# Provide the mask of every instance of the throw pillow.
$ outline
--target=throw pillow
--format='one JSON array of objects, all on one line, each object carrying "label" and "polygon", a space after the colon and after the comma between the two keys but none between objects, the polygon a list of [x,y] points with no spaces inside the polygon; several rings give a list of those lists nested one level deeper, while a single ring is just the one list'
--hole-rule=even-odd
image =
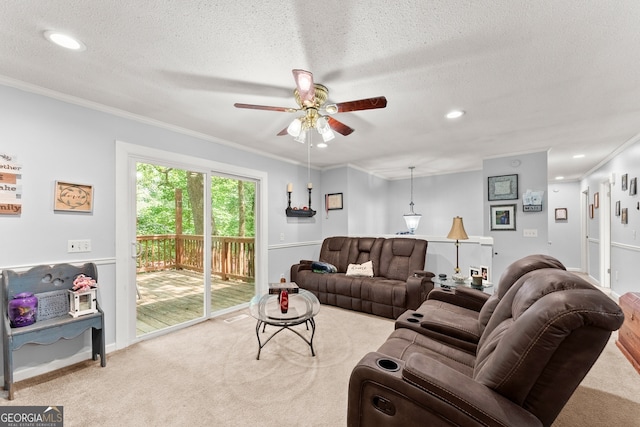
[{"label": "throw pillow", "polygon": [[329,263],[317,261],[313,261],[311,267],[312,271],[318,273],[335,273],[337,272],[337,268],[333,265]]},{"label": "throw pillow", "polygon": [[373,271],[373,264],[371,260],[362,264],[349,264],[346,274],[348,276],[355,276],[372,277],[374,276]]}]

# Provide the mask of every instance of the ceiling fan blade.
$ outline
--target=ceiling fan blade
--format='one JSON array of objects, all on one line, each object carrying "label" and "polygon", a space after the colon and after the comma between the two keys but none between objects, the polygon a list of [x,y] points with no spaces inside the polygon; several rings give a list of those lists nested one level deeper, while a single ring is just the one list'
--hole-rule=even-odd
[{"label": "ceiling fan blade", "polygon": [[285,107],[266,106],[249,104],[237,103],[233,104],[237,108],[264,110],[284,112],[294,112],[298,111],[297,109]]},{"label": "ceiling fan blade", "polygon": [[336,112],[348,112],[355,111],[372,109],[385,108],[387,104],[387,100],[383,95],[378,97],[370,98],[347,102],[339,103],[336,104],[338,111]]},{"label": "ceiling fan blade", "polygon": [[288,127],[286,127],[280,131],[277,135],[278,136],[283,136],[288,134]]},{"label": "ceiling fan blade", "polygon": [[308,71],[299,69],[294,69],[292,71],[296,84],[301,101],[304,106],[313,106],[315,101],[315,87],[312,73]]},{"label": "ceiling fan blade", "polygon": [[331,128],[332,129],[337,132],[345,136],[347,136],[354,132],[354,129],[335,119],[331,117],[327,117],[328,123]]}]

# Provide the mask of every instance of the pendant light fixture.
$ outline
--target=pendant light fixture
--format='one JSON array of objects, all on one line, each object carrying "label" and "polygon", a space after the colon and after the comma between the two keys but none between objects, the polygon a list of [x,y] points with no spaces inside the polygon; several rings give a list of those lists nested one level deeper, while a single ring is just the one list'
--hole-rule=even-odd
[{"label": "pendant light fixture", "polygon": [[421,218],[421,214],[414,213],[413,190],[413,171],[416,167],[414,166],[409,167],[411,174],[411,194],[410,209],[410,213],[404,214],[404,218],[405,222],[410,234],[415,234],[415,230],[416,230],[419,224]]}]

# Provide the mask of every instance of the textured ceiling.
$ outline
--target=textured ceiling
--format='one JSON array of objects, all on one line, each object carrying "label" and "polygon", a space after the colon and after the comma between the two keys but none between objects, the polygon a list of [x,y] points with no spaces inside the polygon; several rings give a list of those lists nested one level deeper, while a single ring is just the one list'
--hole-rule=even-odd
[{"label": "textured ceiling", "polygon": [[[0,1],[0,82],[145,117],[283,158],[306,163],[307,149],[288,136],[275,135],[297,115],[280,112],[235,109],[234,102],[294,107],[292,68],[312,70],[316,82],[328,86],[331,103],[385,95],[389,101],[386,109],[337,114],[335,118],[356,129],[349,137],[337,136],[326,149],[312,148],[312,166],[323,168],[347,163],[391,179],[408,177],[408,166],[416,166],[416,176],[481,169],[482,159],[519,153],[549,150],[549,179],[561,174],[570,180],[579,178],[640,132],[640,1],[573,0],[401,1],[257,1],[61,0]],[[49,29],[64,31],[81,39],[88,48],[82,52],[66,51],[47,42],[41,32]],[[464,109],[468,114],[452,122],[443,116],[452,108]],[[572,159],[573,154],[586,154],[582,159]]]}]

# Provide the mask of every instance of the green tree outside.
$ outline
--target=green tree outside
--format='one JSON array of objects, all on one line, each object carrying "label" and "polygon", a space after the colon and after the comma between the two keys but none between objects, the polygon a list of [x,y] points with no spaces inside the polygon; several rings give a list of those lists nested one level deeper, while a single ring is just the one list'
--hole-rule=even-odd
[{"label": "green tree outside", "polygon": [[[203,198],[204,174],[144,163],[137,163],[137,235],[175,234],[176,230],[176,189],[182,190],[182,224],[183,234],[201,235],[204,228],[203,207]],[[248,237],[255,237],[255,182],[213,176],[211,180],[212,208],[211,228],[213,236]]]}]

